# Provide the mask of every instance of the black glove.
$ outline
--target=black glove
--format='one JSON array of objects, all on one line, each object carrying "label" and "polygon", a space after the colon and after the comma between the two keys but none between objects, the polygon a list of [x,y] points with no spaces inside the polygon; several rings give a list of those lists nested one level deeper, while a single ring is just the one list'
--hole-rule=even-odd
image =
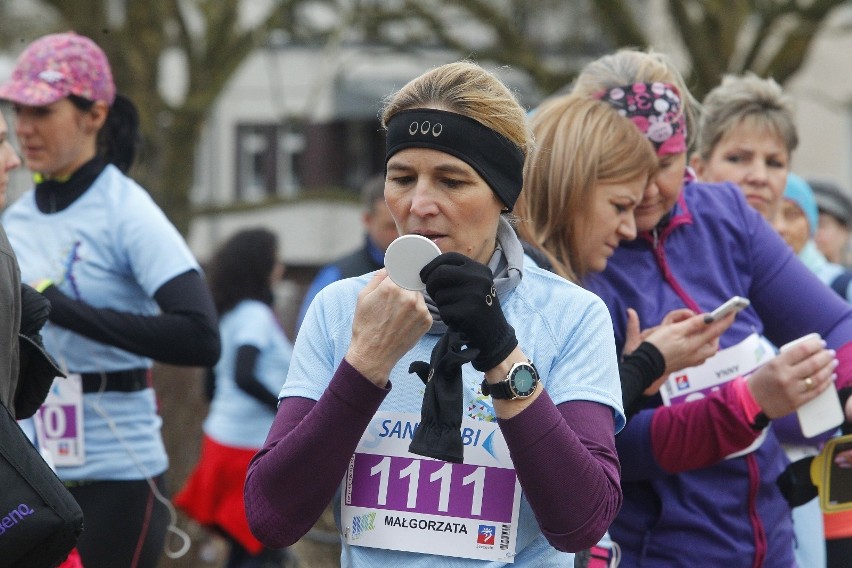
[{"label": "black glove", "polygon": [[50,313],[51,304],[44,296],[28,285],[21,284],[22,313],[19,340],[19,363],[18,384],[15,396],[14,405],[16,418],[21,419],[30,417],[35,413],[44,401],[55,378],[65,376],[57,364],[44,348],[40,332]]},{"label": "black glove", "polygon": [[20,334],[31,337],[39,332],[47,321],[51,308],[50,301],[29,285],[21,283],[21,300],[22,308],[20,328]]},{"label": "black glove", "polygon": [[451,252],[440,255],[420,270],[420,277],[426,285],[427,292],[438,308],[442,320],[450,328],[462,332],[469,347],[478,350],[479,354],[471,363],[479,371],[490,370],[506,359],[518,344],[514,330],[506,320],[500,306],[490,268],[459,253]]},{"label": "black glove", "polygon": [[810,476],[810,470],[813,459],[813,455],[791,463],[787,467],[778,477],[776,481],[782,494],[785,498],[791,508],[800,506],[808,502],[818,496],[818,488],[813,483]]},{"label": "black glove", "polygon": [[416,373],[426,385],[421,411],[421,420],[409,446],[409,452],[450,462],[459,463],[463,462],[463,444],[460,430],[463,411],[463,394],[461,370],[462,365],[469,362],[478,352],[473,348],[464,349],[464,343],[459,333],[450,329],[440,339],[432,351],[430,365],[420,360],[410,364],[409,373]]}]

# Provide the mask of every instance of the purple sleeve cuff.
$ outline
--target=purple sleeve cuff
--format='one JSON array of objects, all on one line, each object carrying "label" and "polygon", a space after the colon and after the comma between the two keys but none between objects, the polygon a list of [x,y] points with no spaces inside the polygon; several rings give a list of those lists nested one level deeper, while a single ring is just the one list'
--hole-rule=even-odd
[{"label": "purple sleeve cuff", "polygon": [[530,448],[537,443],[562,421],[562,416],[545,389],[540,396],[526,409],[510,419],[498,420],[501,430],[508,443],[510,439],[515,443],[510,445],[510,449],[514,446],[518,448]]},{"label": "purple sleeve cuff", "polygon": [[[252,533],[269,548],[283,548],[296,542],[312,527],[334,495],[357,444],[391,387],[390,383],[384,388],[376,387],[343,359],[328,387],[317,402],[298,397],[283,398],[266,441],[250,463],[245,486],[246,510]],[[287,487],[310,488],[298,491],[282,490],[281,480],[287,480]]]},{"label": "purple sleeve cuff", "polygon": [[818,448],[826,441],[835,435],[836,429],[829,430],[810,438],[806,438],[802,432],[796,411],[785,416],[772,420],[773,430],[779,440],[783,443],[787,444],[811,446]]},{"label": "purple sleeve cuff", "polygon": [[[620,472],[615,448],[613,411],[610,407],[590,401],[569,401],[556,406],[544,390],[531,405],[513,418],[500,421],[500,426],[509,447],[519,480],[544,535],[555,548],[565,551],[578,551],[589,547],[600,540],[621,506]],[[574,487],[583,487],[584,491],[564,491],[566,472],[571,472]]]},{"label": "purple sleeve cuff", "polygon": [[379,387],[362,375],[343,358],[324,395],[320,398],[320,402],[330,393],[334,394],[340,403],[346,405],[354,412],[361,414],[367,418],[366,426],[392,388],[390,380],[385,387]]}]

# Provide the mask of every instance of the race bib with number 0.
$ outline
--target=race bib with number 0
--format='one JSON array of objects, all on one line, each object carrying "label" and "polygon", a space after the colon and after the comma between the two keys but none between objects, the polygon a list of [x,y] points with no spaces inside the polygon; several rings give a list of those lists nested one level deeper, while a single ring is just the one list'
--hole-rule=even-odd
[{"label": "race bib with number 0", "polygon": [[57,466],[76,466],[85,464],[82,379],[79,374],[70,374],[65,378],[58,377],[54,380],[48,395],[35,417],[36,430],[41,449],[50,453],[53,463]]}]

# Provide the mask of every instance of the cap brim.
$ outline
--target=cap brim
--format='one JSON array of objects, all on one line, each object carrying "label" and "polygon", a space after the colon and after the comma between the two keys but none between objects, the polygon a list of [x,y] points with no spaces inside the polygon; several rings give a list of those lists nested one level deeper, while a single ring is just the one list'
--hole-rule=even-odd
[{"label": "cap brim", "polygon": [[844,209],[837,203],[833,201],[817,202],[818,209],[820,213],[826,213],[836,218],[841,223],[846,226],[849,226],[852,220],[852,216],[850,216],[849,211]]},{"label": "cap brim", "polygon": [[44,82],[40,82],[36,84],[26,81],[16,81],[10,80],[0,86],[0,99],[8,101],[17,104],[29,106],[46,106],[66,97],[69,94],[62,89],[56,88]]}]

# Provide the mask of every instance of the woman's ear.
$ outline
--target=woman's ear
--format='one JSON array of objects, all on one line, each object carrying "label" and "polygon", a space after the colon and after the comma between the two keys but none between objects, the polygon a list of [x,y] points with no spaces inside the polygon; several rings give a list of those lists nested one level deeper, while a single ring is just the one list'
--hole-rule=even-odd
[{"label": "woman's ear", "polygon": [[705,166],[706,164],[702,158],[697,154],[693,154],[690,159],[690,165],[696,174],[699,179],[703,179],[704,175]]},{"label": "woman's ear", "polygon": [[96,101],[86,112],[86,128],[92,132],[97,133],[102,128],[106,121],[107,116],[109,112],[109,106],[103,101]]}]

